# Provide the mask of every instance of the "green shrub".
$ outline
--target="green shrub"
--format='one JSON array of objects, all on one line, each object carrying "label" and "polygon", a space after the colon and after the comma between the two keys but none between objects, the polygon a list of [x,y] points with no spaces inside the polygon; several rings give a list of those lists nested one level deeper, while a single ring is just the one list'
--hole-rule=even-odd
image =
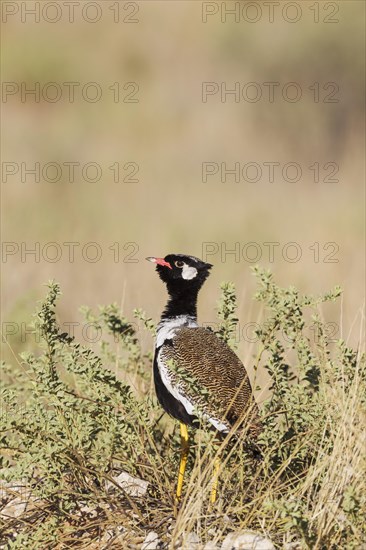
[{"label": "green shrub", "polygon": [[[124,526],[124,545],[140,544],[148,528],[155,527],[167,548],[183,538],[188,531],[196,531],[203,541],[214,536],[220,541],[229,529],[254,529],[266,533],[279,548],[296,540],[300,548],[359,548],[364,537],[365,487],[364,476],[365,360],[359,351],[352,350],[342,341],[332,342],[319,315],[318,304],[339,298],[339,288],[320,298],[301,296],[295,288],[284,289],[277,286],[269,272],[255,267],[259,290],[255,297],[265,305],[266,320],[257,331],[259,341],[254,368],[267,370],[271,379],[270,397],[261,405],[263,429],[258,441],[262,456],[261,461],[246,450],[245,435],[236,439],[229,436],[221,443],[224,465],[220,480],[220,497],[213,515],[208,506],[211,460],[216,448],[212,443],[212,432],[197,430],[195,452],[191,454],[187,472],[184,499],[170,532],[166,527],[174,512],[174,492],[179,456],[179,438],[175,423],[164,415],[156,402],[152,388],[151,368],[152,354],[142,352],[139,329],[154,333],[154,323],[140,309],[134,312],[134,322],[128,321],[115,305],[100,308],[97,314],[84,307],[86,321],[107,332],[98,353],[61,331],[56,321],[56,303],[60,293],[58,284],[49,283],[48,294],[35,316],[34,330],[40,330],[41,344],[35,352],[21,355],[18,365],[3,365],[1,436],[4,503],[15,495],[10,483],[22,481],[36,502],[16,518],[3,519],[1,542],[11,548],[55,548],[61,543],[68,547],[82,547],[99,540],[108,529]],[[218,308],[218,336],[234,347],[237,321],[235,287],[225,282]],[[144,496],[131,496],[115,479],[121,471],[148,481],[149,489]]]}]

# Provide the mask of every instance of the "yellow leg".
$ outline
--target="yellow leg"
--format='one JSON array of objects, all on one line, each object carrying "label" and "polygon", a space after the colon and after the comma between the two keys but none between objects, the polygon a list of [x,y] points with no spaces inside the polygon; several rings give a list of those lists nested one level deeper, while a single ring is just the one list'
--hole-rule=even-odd
[{"label": "yellow leg", "polygon": [[210,499],[211,504],[213,504],[216,502],[217,494],[217,490],[219,474],[220,466],[221,462],[220,458],[217,454],[214,460],[214,469],[212,483]]},{"label": "yellow leg", "polygon": [[181,447],[181,456],[179,468],[178,480],[176,494],[176,498],[178,502],[181,498],[184,476],[189,450],[189,439],[188,430],[186,424],[180,423]]}]

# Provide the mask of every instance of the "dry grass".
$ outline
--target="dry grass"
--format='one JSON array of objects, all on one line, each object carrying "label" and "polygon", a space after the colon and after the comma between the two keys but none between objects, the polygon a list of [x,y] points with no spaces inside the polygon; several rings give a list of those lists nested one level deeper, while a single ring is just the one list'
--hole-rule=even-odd
[{"label": "dry grass", "polygon": [[[365,402],[366,376],[363,347],[356,353],[342,344],[338,351],[325,337],[310,346],[319,357],[319,383],[309,387],[299,373],[310,364],[298,364],[298,382],[291,381],[282,368],[276,372],[274,347],[277,331],[264,335],[266,354],[260,354],[259,370],[273,364],[272,376],[277,383],[261,407],[263,431],[258,440],[262,458],[250,451],[245,418],[241,419],[243,429],[238,438],[236,428],[219,443],[212,432],[196,430],[193,436],[182,501],[177,507],[174,499],[179,457],[179,437],[176,423],[165,416],[156,402],[151,400],[151,357],[142,353],[140,344],[133,334],[103,348],[104,365],[115,361],[119,376],[134,380],[132,396],[105,370],[95,354],[70,342],[57,330],[51,302],[45,301],[39,316],[47,344],[44,355],[19,364],[28,373],[25,378],[13,368],[7,371],[9,379],[4,395],[5,401],[3,456],[6,478],[14,482],[3,488],[3,499],[12,501],[17,495],[30,502],[28,508],[3,522],[3,544],[8,540],[11,548],[38,548],[40,544],[53,548],[139,548],[149,532],[156,531],[164,548],[171,549],[192,545],[192,534],[197,535],[200,549],[210,540],[219,545],[229,532],[253,531],[272,540],[276,548],[309,549],[360,549],[365,542]],[[139,496],[129,494],[116,479],[122,470],[149,482],[147,493]],[[214,460],[218,454],[221,458],[218,501],[212,506],[209,500]],[[300,297],[271,283],[264,271],[261,276],[269,296],[292,296],[295,305]],[[107,308],[94,322],[104,320],[109,327],[128,326],[125,320],[118,324],[115,309]],[[295,329],[295,317],[284,317],[279,302],[272,312],[288,331]],[[305,342],[302,329],[297,333],[295,350],[299,351]],[[37,381],[37,394],[26,397],[33,385]],[[280,408],[270,405],[281,395]],[[14,487],[22,479],[27,490]],[[50,380],[47,374],[49,367],[56,378]],[[10,395],[17,396],[12,409]],[[271,326],[271,318],[267,309],[267,324]],[[19,399],[26,401],[19,408]]]}]

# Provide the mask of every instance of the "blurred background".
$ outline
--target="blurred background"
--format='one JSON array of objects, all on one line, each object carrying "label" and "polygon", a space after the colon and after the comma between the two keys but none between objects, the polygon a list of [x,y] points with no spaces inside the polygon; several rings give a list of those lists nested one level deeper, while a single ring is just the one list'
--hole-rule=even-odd
[{"label": "blurred background", "polygon": [[[324,319],[337,324],[335,337],[344,337],[357,346],[364,306],[364,2],[296,2],[297,11],[282,11],[286,3],[280,2],[270,23],[268,2],[256,2],[258,8],[228,1],[227,8],[240,7],[240,12],[230,16],[222,11],[222,3],[185,1],[105,2],[95,2],[83,13],[84,1],[75,10],[72,23],[64,2],[52,3],[38,17],[21,12],[21,3],[29,8],[33,3],[7,2],[2,51],[3,104],[2,131],[2,238],[3,242],[2,287],[3,323],[29,323],[37,301],[47,292],[42,285],[51,278],[60,282],[63,294],[59,309],[60,323],[83,322],[78,308],[83,304],[93,308],[113,302],[121,303],[125,316],[131,317],[133,308],[142,308],[157,321],[166,299],[166,291],[145,256],[179,252],[200,256],[215,266],[200,296],[199,311],[200,322],[214,322],[220,282],[228,279],[237,285],[240,324],[261,320],[261,311],[253,299],[256,286],[249,266],[256,263],[271,268],[279,285],[295,285],[301,292],[317,294],[339,285],[345,290],[340,304],[324,306]],[[239,353],[249,364],[256,345],[242,337]],[[19,331],[8,339],[16,352],[31,345],[29,336],[22,343]],[[39,162],[39,182],[28,170],[36,167]],[[276,163],[273,179],[269,177],[268,163]],[[226,173],[238,163],[240,175]],[[74,101],[70,101],[70,83],[74,83]],[[75,163],[74,177],[70,178],[70,163]],[[272,256],[267,243],[275,243]],[[292,174],[301,167],[299,180]],[[149,336],[144,345],[153,346]]]}]

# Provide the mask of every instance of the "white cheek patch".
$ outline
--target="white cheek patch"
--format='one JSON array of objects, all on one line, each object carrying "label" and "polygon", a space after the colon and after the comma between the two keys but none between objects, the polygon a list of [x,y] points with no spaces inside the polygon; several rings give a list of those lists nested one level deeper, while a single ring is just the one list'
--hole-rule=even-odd
[{"label": "white cheek patch", "polygon": [[197,274],[197,269],[186,264],[184,264],[182,272],[182,275],[183,279],[188,280],[190,280],[194,278]]}]

